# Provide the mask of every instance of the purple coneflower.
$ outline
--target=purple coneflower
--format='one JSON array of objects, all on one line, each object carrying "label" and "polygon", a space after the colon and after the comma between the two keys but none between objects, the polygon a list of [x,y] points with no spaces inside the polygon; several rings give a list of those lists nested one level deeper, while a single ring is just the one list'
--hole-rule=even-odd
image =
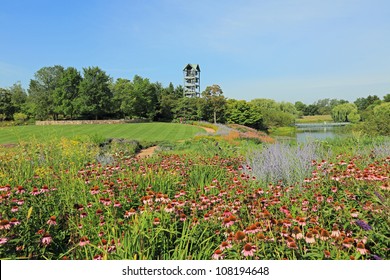
[{"label": "purple coneflower", "polygon": [[223,252],[222,254],[222,250],[219,249],[215,250],[215,251],[212,256],[213,259],[218,260],[223,259],[224,257]]},{"label": "purple coneflower", "polygon": [[0,245],[6,244],[8,242],[8,238],[4,237],[1,237],[0,240]]},{"label": "purple coneflower", "polygon": [[79,244],[80,246],[84,246],[90,243],[89,239],[85,236],[81,238]]},{"label": "purple coneflower", "polygon": [[51,216],[49,220],[47,222],[48,225],[57,225],[56,218],[56,216]]},{"label": "purple coneflower", "polygon": [[365,246],[363,242],[359,242],[356,246],[357,251],[361,254],[363,255],[367,253],[368,251],[365,247]]},{"label": "purple coneflower", "polygon": [[45,233],[42,238],[41,240],[41,244],[45,246],[49,245],[52,241],[52,237],[49,235],[51,234]]},{"label": "purple coneflower", "polygon": [[254,252],[256,251],[256,247],[250,244],[250,243],[246,243],[248,244],[245,244],[243,248],[242,253],[245,257],[252,256],[253,256]]},{"label": "purple coneflower", "polygon": [[229,242],[223,241],[220,246],[220,250],[224,251],[223,250],[231,248],[232,246]]}]

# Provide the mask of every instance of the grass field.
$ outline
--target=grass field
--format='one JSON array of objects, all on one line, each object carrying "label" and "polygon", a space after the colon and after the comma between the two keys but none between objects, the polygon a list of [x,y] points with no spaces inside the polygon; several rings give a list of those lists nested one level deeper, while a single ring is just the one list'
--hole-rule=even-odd
[{"label": "grass field", "polygon": [[302,118],[296,119],[296,123],[318,123],[329,122],[333,122],[331,115],[315,115],[313,116],[303,116]]},{"label": "grass field", "polygon": [[77,138],[87,137],[106,138],[122,138],[143,141],[174,141],[188,139],[200,133],[205,133],[204,129],[194,126],[180,124],[166,123],[140,123],[136,124],[104,124],[68,125],[34,126],[0,127],[0,144],[16,143],[33,139],[40,140],[54,137]]}]

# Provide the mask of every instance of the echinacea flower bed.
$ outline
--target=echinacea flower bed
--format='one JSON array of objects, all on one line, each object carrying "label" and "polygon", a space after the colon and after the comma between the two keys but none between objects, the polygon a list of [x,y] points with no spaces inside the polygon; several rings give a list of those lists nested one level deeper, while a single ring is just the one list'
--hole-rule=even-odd
[{"label": "echinacea flower bed", "polygon": [[[99,146],[91,144],[63,139],[42,144],[31,143],[8,149],[0,149],[0,242],[0,258],[19,259],[255,259],[389,259],[389,191],[390,157],[363,155],[323,153],[330,158],[301,158],[309,162],[302,166],[310,172],[301,180],[287,181],[282,177],[272,176],[257,178],[256,167],[248,165],[250,156],[243,153],[229,142],[218,138],[218,145],[211,139],[205,138],[175,145],[172,151],[159,153],[150,158],[137,158],[119,151],[112,152],[110,161],[99,162]],[[258,155],[272,146],[259,147]],[[192,148],[181,151],[181,146]]]}]

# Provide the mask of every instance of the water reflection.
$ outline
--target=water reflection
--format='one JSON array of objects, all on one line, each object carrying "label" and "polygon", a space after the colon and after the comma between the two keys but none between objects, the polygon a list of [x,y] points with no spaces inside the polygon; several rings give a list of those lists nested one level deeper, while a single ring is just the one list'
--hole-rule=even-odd
[{"label": "water reflection", "polygon": [[308,141],[319,140],[324,140],[328,138],[333,138],[342,134],[342,132],[339,127],[338,129],[330,127],[325,127],[321,129],[317,128],[318,129],[297,129],[296,137],[296,141],[299,143],[304,143]]},{"label": "water reflection", "polygon": [[318,140],[324,140],[337,137],[346,136],[348,133],[344,127],[325,127],[323,128],[297,128],[296,133],[292,135],[283,137],[277,136],[276,138],[278,142],[289,142],[293,141],[299,143],[304,143],[309,141]]}]

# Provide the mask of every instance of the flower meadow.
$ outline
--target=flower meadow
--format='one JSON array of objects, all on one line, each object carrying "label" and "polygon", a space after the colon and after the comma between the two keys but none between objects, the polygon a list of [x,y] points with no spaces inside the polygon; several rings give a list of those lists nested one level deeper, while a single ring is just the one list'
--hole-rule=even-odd
[{"label": "flower meadow", "polygon": [[222,259],[312,260],[329,259],[345,260],[356,259],[389,259],[390,237],[390,195],[389,191],[390,155],[385,153],[390,145],[387,140],[376,143],[372,138],[368,145],[361,145],[359,151],[353,143],[286,145],[252,142],[248,139],[233,141],[207,136],[179,143],[161,144],[158,152],[150,158],[136,158],[127,142],[103,149],[97,144],[87,140],[49,139],[45,143],[30,142],[11,147],[0,147],[0,259],[96,259],[201,260]]}]

